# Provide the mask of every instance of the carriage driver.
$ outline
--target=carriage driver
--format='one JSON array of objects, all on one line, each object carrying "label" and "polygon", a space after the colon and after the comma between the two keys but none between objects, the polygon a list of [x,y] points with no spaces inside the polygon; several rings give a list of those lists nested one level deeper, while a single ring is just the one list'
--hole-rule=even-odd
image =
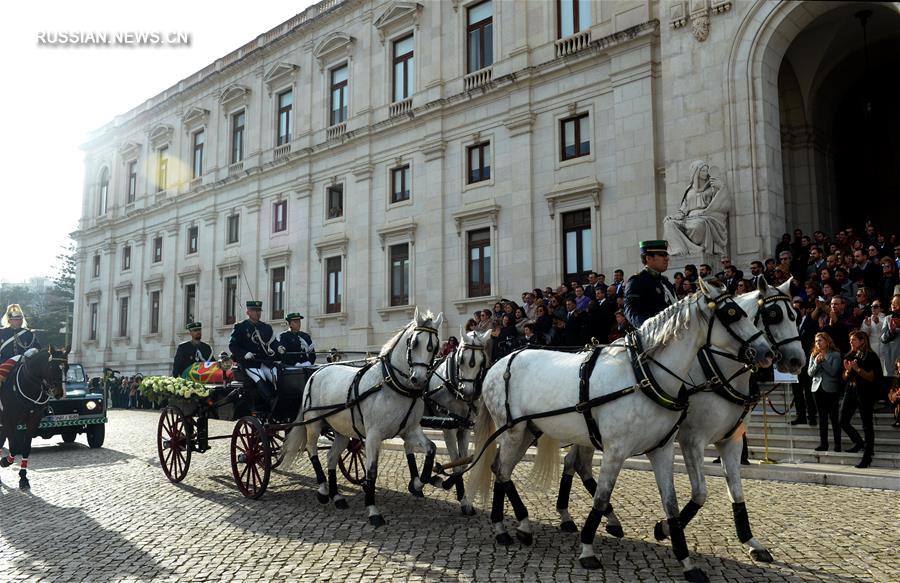
[{"label": "carriage driver", "polygon": [[210,360],[212,356],[212,347],[201,340],[202,334],[202,322],[190,322],[186,327],[190,335],[190,340],[184,342],[178,345],[174,358],[172,376],[176,377],[180,377],[185,370],[194,363],[201,362],[206,362]]},{"label": "carriage driver", "polygon": [[668,245],[667,240],[649,240],[640,242],[641,258],[644,267],[641,271],[629,278],[625,288],[625,300],[624,311],[627,318],[634,328],[638,328],[648,319],[659,313],[677,301],[674,288],[663,272],[667,270],[669,262]]},{"label": "carriage driver", "polygon": [[285,318],[289,326],[289,330],[282,332],[279,338],[280,345],[284,348],[283,361],[285,365],[292,366],[312,366],[315,362],[316,356],[314,344],[309,334],[301,330],[302,321],[304,317],[300,314],[296,312],[290,312]]},{"label": "carriage driver", "polygon": [[23,356],[27,358],[42,348],[33,331],[28,328],[25,320],[23,311],[19,304],[10,304],[0,320],[0,356],[0,383],[4,380],[14,366]]},{"label": "carriage driver", "polygon": [[274,337],[272,326],[260,320],[262,311],[262,301],[248,300],[246,304],[247,319],[234,325],[229,344],[229,348],[236,362],[240,363],[248,380],[255,385],[258,394],[271,408],[274,403],[276,375],[276,370],[273,365],[277,355],[283,354],[285,350]]}]

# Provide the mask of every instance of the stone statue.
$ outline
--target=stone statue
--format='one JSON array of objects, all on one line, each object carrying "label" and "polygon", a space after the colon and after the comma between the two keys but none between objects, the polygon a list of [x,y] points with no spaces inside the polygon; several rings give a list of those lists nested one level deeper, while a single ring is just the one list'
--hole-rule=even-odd
[{"label": "stone statue", "polygon": [[691,164],[691,179],[682,199],[679,210],[673,215],[665,217],[663,224],[665,237],[669,242],[669,252],[673,255],[717,254],[726,252],[727,239],[727,217],[730,207],[730,202],[726,187],[719,179],[710,176],[708,163],[698,159]]}]

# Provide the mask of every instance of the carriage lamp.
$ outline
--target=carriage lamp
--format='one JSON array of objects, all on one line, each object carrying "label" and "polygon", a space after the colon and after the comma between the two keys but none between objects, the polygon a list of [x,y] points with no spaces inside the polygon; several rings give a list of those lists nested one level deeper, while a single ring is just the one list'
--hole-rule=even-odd
[{"label": "carriage lamp", "polygon": [[96,409],[98,405],[97,402],[93,401],[88,401],[85,406],[87,410],[92,411]]}]

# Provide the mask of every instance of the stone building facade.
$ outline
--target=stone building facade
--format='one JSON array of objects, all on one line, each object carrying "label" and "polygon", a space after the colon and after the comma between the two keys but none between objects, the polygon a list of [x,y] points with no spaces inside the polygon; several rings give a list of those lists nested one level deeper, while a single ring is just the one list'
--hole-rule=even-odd
[{"label": "stone building facade", "polygon": [[[319,347],[374,348],[410,319],[414,305],[447,314],[445,337],[456,332],[474,310],[533,287],[551,285],[586,270],[638,269],[638,240],[659,237],[663,218],[679,205],[692,159],[707,159],[730,188],[735,205],[729,216],[729,252],[738,264],[763,256],[786,226],[817,227],[834,215],[833,166],[826,126],[811,103],[827,59],[857,54],[851,39],[819,55],[810,27],[841,29],[860,4],[708,0],[449,1],[324,0],[100,128],[87,141],[83,212],[79,228],[74,357],[94,371],[105,364],[126,372],[165,371],[188,319],[200,320],[215,351],[225,348],[233,319],[241,320],[245,299],[264,300],[264,319],[275,322],[281,312],[300,310]],[[889,40],[896,29],[897,9],[875,4],[871,36]],[[794,78],[786,91],[786,61]]]}]

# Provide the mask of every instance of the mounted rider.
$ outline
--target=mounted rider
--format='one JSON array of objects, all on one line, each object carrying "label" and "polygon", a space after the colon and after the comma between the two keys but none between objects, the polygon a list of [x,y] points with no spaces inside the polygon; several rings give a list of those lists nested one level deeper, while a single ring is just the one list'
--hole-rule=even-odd
[{"label": "mounted rider", "polygon": [[634,327],[638,328],[648,319],[661,312],[668,306],[674,304],[677,300],[673,285],[663,273],[669,266],[668,244],[667,240],[648,240],[640,242],[641,258],[644,268],[639,272],[629,278],[625,288],[625,300],[624,311],[627,318]]},{"label": "mounted rider", "polygon": [[289,326],[289,330],[282,332],[278,340],[279,344],[284,348],[283,361],[286,366],[310,366],[315,363],[316,355],[313,340],[307,332],[301,331],[303,316],[297,312],[291,312],[286,315],[285,319]]},{"label": "mounted rider", "polygon": [[277,374],[273,361],[286,351],[275,338],[272,327],[261,320],[262,302],[257,300],[247,300],[246,305],[247,319],[234,325],[229,344],[229,348],[236,362],[240,363],[248,381],[256,387],[257,393],[271,409],[274,403]]},{"label": "mounted rider", "polygon": [[33,331],[28,329],[23,310],[19,304],[10,304],[0,320],[0,384],[4,381],[13,368],[24,355],[26,359],[41,349],[41,345]]},{"label": "mounted rider", "polygon": [[212,350],[211,346],[202,341],[202,322],[191,322],[186,325],[186,329],[189,331],[190,339],[178,345],[173,362],[172,376],[176,377],[180,377],[185,370],[194,363],[203,362],[208,362],[212,357]]}]

